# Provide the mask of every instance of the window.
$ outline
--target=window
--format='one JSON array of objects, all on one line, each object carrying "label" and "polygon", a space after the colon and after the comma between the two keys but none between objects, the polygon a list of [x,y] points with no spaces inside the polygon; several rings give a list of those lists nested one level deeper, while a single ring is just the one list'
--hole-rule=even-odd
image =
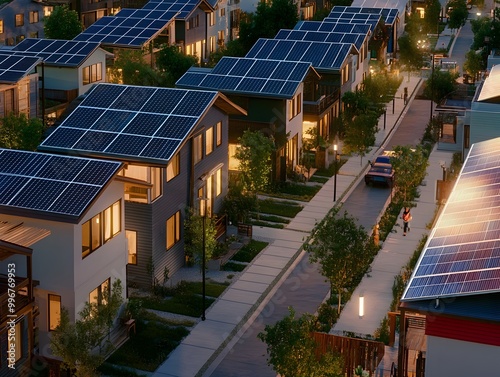
[{"label": "window", "polygon": [[15,17],[15,25],[16,27],[20,27],[24,25],[24,14],[20,13],[22,14],[16,14]]},{"label": "window", "polygon": [[39,12],[37,11],[30,11],[29,14],[29,22],[32,23],[30,24],[39,22]]},{"label": "window", "polygon": [[203,156],[202,143],[202,134],[201,134],[193,138],[193,163],[195,164],[202,160]]},{"label": "window", "polygon": [[33,38],[38,39],[39,35],[38,32],[30,32],[29,34],[29,38]]},{"label": "window", "polygon": [[98,63],[83,68],[82,72],[83,76],[83,85],[86,85],[94,82],[101,81],[102,81],[102,63]]},{"label": "window", "polygon": [[16,36],[16,44],[18,44],[24,40],[25,38],[25,36],[23,35],[20,35]]},{"label": "window", "polygon": [[49,323],[49,331],[52,331],[56,329],[60,322],[61,308],[61,296],[49,294],[48,297],[49,305],[48,309],[49,309],[48,317]]},{"label": "window", "polygon": [[218,122],[216,125],[216,145],[217,147],[221,145],[222,143],[222,122]]},{"label": "window", "polygon": [[151,201],[155,200],[157,198],[161,195],[162,191],[162,181],[161,168],[151,167],[151,182],[153,186],[151,189]]},{"label": "window", "polygon": [[213,132],[214,128],[212,127],[211,127],[207,129],[205,133],[205,154],[208,155],[213,152]]},{"label": "window", "polygon": [[44,17],[46,17],[50,16],[53,10],[53,6],[46,6],[43,8],[44,12]]},{"label": "window", "polygon": [[227,9],[223,8],[220,8],[220,17],[224,17],[225,15],[225,10]]},{"label": "window", "polygon": [[199,26],[199,15],[195,15],[197,16],[192,17],[188,20],[187,29],[189,30],[195,28]]},{"label": "window", "polygon": [[4,33],[4,27],[3,20],[0,20],[0,34],[3,33]]},{"label": "window", "polygon": [[106,242],[116,235],[120,232],[121,222],[121,213],[120,209],[121,201],[117,201],[111,206],[107,208],[104,212],[104,242]]},{"label": "window", "polygon": [[211,36],[210,39],[210,52],[212,53],[216,51],[216,45],[217,47],[216,38],[215,36]]},{"label": "window", "polygon": [[290,120],[296,116],[301,113],[301,108],[302,102],[301,95],[299,92],[299,94],[290,100],[288,102],[289,120]]},{"label": "window", "polygon": [[93,304],[102,305],[106,305],[108,299],[110,295],[110,278],[104,281],[104,282],[91,292],[90,291],[89,299],[89,303]]},{"label": "window", "polygon": [[225,36],[224,30],[220,30],[219,32],[218,30],[218,44],[220,45],[224,44],[224,40]]},{"label": "window", "polygon": [[178,152],[177,154],[173,156],[173,157],[168,164],[166,169],[167,173],[167,177],[166,178],[167,182],[168,182],[178,175],[180,174],[180,158]]},{"label": "window", "polygon": [[86,257],[112,238],[116,236],[121,230],[121,202],[120,200],[104,210],[103,212],[96,215],[82,225],[82,259]]},{"label": "window", "polygon": [[126,234],[128,253],[128,263],[131,264],[136,265],[137,263],[137,233],[136,231],[126,230]]},{"label": "window", "polygon": [[[133,165],[129,164],[128,166],[120,171],[119,175],[130,178],[138,182],[136,183],[125,182],[125,200],[142,203],[148,203],[159,197],[162,193],[162,172],[161,168]],[[141,184],[142,181],[145,184]]]},{"label": "window", "polygon": [[169,218],[166,223],[166,246],[167,250],[173,247],[180,239],[180,211],[177,211],[174,215]]},{"label": "window", "polygon": [[216,172],[215,177],[215,182],[216,196],[219,196],[222,192],[222,169],[218,169]]},{"label": "window", "polygon": [[211,26],[215,25],[215,12],[210,12],[208,16],[209,18],[209,26]]}]

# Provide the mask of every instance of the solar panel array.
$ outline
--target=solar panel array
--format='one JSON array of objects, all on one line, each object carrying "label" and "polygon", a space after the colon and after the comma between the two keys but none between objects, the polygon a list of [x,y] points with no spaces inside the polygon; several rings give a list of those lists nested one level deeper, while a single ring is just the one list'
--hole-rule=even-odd
[{"label": "solar panel array", "polygon": [[403,295],[403,301],[407,301],[494,292],[500,292],[500,138],[474,144],[465,162],[461,173],[431,236],[411,279]]},{"label": "solar panel array", "polygon": [[339,70],[351,51],[352,47],[352,43],[335,43],[321,42],[266,39],[262,38],[258,40],[247,54],[246,57],[258,59],[271,59],[300,62],[309,62],[316,70]]},{"label": "solar panel array", "polygon": [[[198,4],[200,0],[151,0],[141,9],[145,10],[149,9],[158,11],[159,10],[164,10],[177,11],[176,19],[185,19],[195,8]],[[215,4],[210,4],[215,7]]]},{"label": "solar panel array", "polygon": [[211,89],[219,90],[225,92],[234,92],[275,96],[289,98],[293,96],[310,69],[310,64],[308,63],[268,60],[262,60],[247,58],[223,57],[214,68],[209,72],[201,72],[197,70],[190,70],[175,84],[180,87]]},{"label": "solar panel array", "polygon": [[0,149],[0,207],[44,212],[71,217],[79,217],[107,183],[121,167],[121,163],[84,158],[54,155],[42,153]]},{"label": "solar panel array", "polygon": [[26,38],[12,49],[13,54],[17,56],[31,56],[43,59],[44,63],[57,65],[58,66],[65,66],[78,67],[89,55],[89,54],[99,47],[99,43],[95,42],[81,42],[65,40],[37,39],[33,38]]},{"label": "solar panel array", "polygon": [[9,53],[0,52],[0,83],[15,83],[17,82],[33,70],[36,65],[40,62],[40,59],[35,57],[15,56]]},{"label": "solar panel array", "polygon": [[97,84],[77,107],[39,146],[39,150],[54,151],[78,151],[84,154],[125,159],[125,160],[165,164],[174,154],[218,94],[212,91],[190,91],[179,89],[174,89],[106,84]]},{"label": "solar panel array", "polygon": [[398,9],[394,8],[383,8],[365,7],[343,6],[333,6],[332,10],[328,16],[328,18],[334,18],[351,17],[344,14],[371,14],[381,16],[384,21],[386,25],[391,25],[395,22],[398,15]]},{"label": "solar panel array", "polygon": [[310,41],[324,42],[341,43],[351,43],[359,50],[362,46],[366,38],[367,34],[344,33],[338,32],[325,32],[315,31],[297,30],[281,29],[274,38],[277,39],[295,40]]},{"label": "solar panel array", "polygon": [[327,32],[343,33],[368,34],[371,29],[371,25],[351,23],[341,22],[332,22],[310,21],[301,21],[295,26],[294,30],[312,31]]},{"label": "solar panel array", "polygon": [[338,23],[363,24],[370,26],[370,31],[373,32],[381,19],[381,15],[366,13],[339,13],[339,14],[331,12],[328,17],[323,20],[323,23]]}]

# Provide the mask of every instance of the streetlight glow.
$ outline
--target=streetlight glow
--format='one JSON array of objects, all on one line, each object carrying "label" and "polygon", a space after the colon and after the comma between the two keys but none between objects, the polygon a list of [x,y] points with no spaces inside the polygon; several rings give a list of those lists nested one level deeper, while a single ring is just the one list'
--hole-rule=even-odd
[{"label": "streetlight glow", "polygon": [[364,315],[364,296],[360,295],[359,298],[359,316],[361,319]]},{"label": "streetlight glow", "polygon": [[337,161],[337,149],[338,147],[336,143],[333,145],[334,153],[334,193],[333,200],[335,203],[336,199],[336,195],[337,177],[337,166],[338,168]]}]

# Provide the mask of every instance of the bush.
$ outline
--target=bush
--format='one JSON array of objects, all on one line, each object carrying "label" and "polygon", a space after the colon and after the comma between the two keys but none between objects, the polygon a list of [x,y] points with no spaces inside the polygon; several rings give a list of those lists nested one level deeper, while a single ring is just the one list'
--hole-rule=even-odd
[{"label": "bush", "polygon": [[267,242],[252,240],[247,244],[245,245],[230,259],[234,261],[245,262],[251,262],[268,244]]},{"label": "bush", "polygon": [[375,331],[374,335],[376,340],[382,342],[386,345],[390,344],[389,343],[390,338],[390,334],[388,320],[387,316],[385,316],[381,322],[380,327]]},{"label": "bush", "polygon": [[232,271],[239,272],[243,271],[246,267],[248,265],[244,264],[231,262],[228,262],[222,266],[222,270],[225,271]]},{"label": "bush", "polygon": [[324,332],[328,332],[332,329],[338,318],[338,312],[337,308],[333,306],[330,302],[323,302],[318,309],[318,313],[317,318],[319,323],[319,327],[318,331]]}]

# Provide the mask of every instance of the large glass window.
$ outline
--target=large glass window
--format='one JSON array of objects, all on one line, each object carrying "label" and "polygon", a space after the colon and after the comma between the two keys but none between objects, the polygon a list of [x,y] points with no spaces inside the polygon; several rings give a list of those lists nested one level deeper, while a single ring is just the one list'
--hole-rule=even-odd
[{"label": "large glass window", "polygon": [[195,164],[202,160],[203,156],[203,155],[202,134],[201,134],[193,138],[193,160],[194,164]]},{"label": "large glass window", "polygon": [[174,215],[169,218],[166,223],[166,246],[167,250],[174,246],[180,239],[180,211],[177,211]]},{"label": "large glass window", "polygon": [[218,169],[216,172],[215,177],[216,182],[215,186],[216,190],[216,196],[219,196],[222,192],[222,169]]},{"label": "large glass window", "polygon": [[215,128],[211,127],[207,129],[205,133],[205,154],[208,155],[213,152],[213,142],[214,144],[213,133],[214,129]]},{"label": "large glass window", "polygon": [[89,303],[94,304],[100,305],[104,305],[107,303],[106,299],[109,298],[111,292],[110,291],[110,278],[106,280],[100,285],[97,288],[90,292],[89,299]]},{"label": "large glass window", "polygon": [[121,230],[121,202],[120,200],[104,210],[103,212],[96,215],[91,219],[83,224],[82,225],[82,259],[84,258],[93,252],[105,242],[116,236]]},{"label": "large glass window", "polygon": [[20,27],[24,25],[24,14],[22,13],[15,15],[15,25],[16,27]]},{"label": "large glass window", "polygon": [[221,145],[222,143],[222,122],[218,122],[216,125],[216,145],[217,147]]},{"label": "large glass window", "polygon": [[100,247],[102,243],[101,230],[101,215],[100,213],[98,214],[92,218],[91,223],[91,251],[93,251]]},{"label": "large glass window", "polygon": [[52,331],[56,329],[60,322],[61,308],[61,296],[49,294],[48,296],[49,306],[49,311],[48,315],[49,321],[49,331]]},{"label": "large glass window", "polygon": [[161,170],[160,168],[152,167],[151,170],[151,182],[153,186],[152,185],[151,192],[151,201],[155,200],[157,198],[161,195],[162,191],[162,187]]},{"label": "large glass window", "polygon": [[170,161],[167,166],[167,176],[166,178],[167,182],[169,181],[178,175],[179,175],[180,171],[180,158],[178,152]]},{"label": "large glass window", "polygon": [[29,14],[29,18],[30,18],[29,22],[31,23],[35,23],[39,22],[39,12],[37,11],[30,11]]},{"label": "large glass window", "polygon": [[129,182],[125,182],[125,200],[142,203],[148,203],[154,200],[162,194],[162,169],[159,168],[135,165],[129,165],[120,171],[119,175],[134,179],[135,180],[144,182],[144,185],[139,182],[135,183]]},{"label": "large glass window", "polygon": [[111,206],[107,208],[104,212],[104,241],[106,242],[120,232],[121,224],[121,213],[120,209],[121,201],[117,201]]},{"label": "large glass window", "polygon": [[136,265],[137,263],[137,233],[136,231],[126,230],[126,234],[128,253],[128,263]]},{"label": "large glass window", "polygon": [[91,84],[91,83],[99,81],[102,81],[102,63],[99,63],[84,67],[82,71],[83,77],[83,85]]}]

